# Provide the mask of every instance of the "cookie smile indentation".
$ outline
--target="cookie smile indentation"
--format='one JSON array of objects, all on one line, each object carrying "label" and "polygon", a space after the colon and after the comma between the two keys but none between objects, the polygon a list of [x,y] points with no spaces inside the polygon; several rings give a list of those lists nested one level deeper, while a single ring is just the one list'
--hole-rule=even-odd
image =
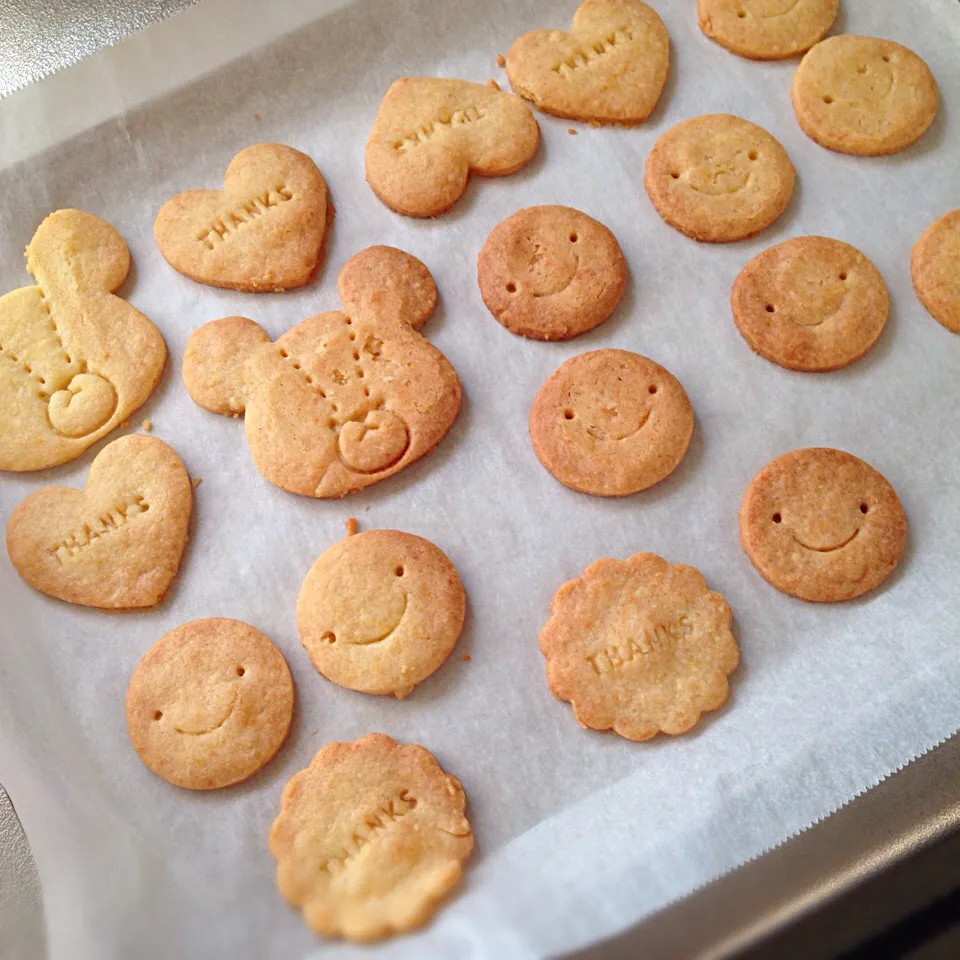
[{"label": "cookie smile indentation", "polygon": [[808,550],[821,553],[827,553],[834,552],[843,548],[851,543],[859,533],[861,528],[858,527],[851,535],[839,543],[834,545],[824,547],[808,544],[803,541],[793,533],[793,539],[801,546]]},{"label": "cookie smile indentation", "polygon": [[393,626],[381,634],[367,639],[350,641],[350,645],[357,645],[368,646],[374,644],[381,643],[389,639],[399,628],[404,618],[408,608],[408,594],[404,591],[403,598],[403,606],[400,615]]},{"label": "cookie smile indentation", "polygon": [[232,698],[228,709],[224,716],[218,722],[207,728],[198,730],[185,729],[177,725],[174,728],[177,733],[192,736],[202,736],[207,735],[216,731],[223,727],[232,714],[236,705],[239,695],[239,690],[236,689]]},{"label": "cookie smile indentation", "polygon": [[580,262],[579,256],[575,256],[575,267],[567,280],[555,289],[548,290],[544,292],[533,292],[532,295],[535,299],[547,298],[559,295],[571,287],[578,274]]}]

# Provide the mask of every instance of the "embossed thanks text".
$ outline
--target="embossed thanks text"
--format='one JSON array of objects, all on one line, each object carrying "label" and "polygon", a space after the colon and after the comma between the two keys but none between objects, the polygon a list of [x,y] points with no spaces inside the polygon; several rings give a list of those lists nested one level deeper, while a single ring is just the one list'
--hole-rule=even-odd
[{"label": "embossed thanks text", "polygon": [[323,863],[320,869],[333,873],[341,871],[376,837],[415,808],[417,802],[407,789],[403,789],[388,801],[366,816],[339,853]]},{"label": "embossed thanks text", "polygon": [[682,615],[673,623],[654,623],[646,626],[637,635],[622,643],[612,645],[590,655],[586,658],[597,675],[603,675],[621,669],[635,659],[648,656],[678,642],[691,634],[693,630],[693,624],[687,615]]},{"label": "embossed thanks text", "polygon": [[487,114],[476,106],[471,105],[461,109],[455,110],[417,129],[403,138],[394,142],[393,146],[398,152],[403,153],[434,140],[445,131],[479,121]]},{"label": "embossed thanks text", "polygon": [[584,68],[597,63],[615,49],[620,44],[633,39],[633,33],[626,27],[619,27],[603,38],[584,46],[574,54],[559,63],[552,68],[554,72],[565,78]]},{"label": "embossed thanks text", "polygon": [[274,189],[269,189],[227,212],[215,220],[203,231],[197,235],[197,240],[202,243],[207,249],[212,250],[219,244],[225,242],[227,238],[245,224],[252,222],[274,208],[289,200],[293,199],[294,195],[290,189],[283,184]]}]

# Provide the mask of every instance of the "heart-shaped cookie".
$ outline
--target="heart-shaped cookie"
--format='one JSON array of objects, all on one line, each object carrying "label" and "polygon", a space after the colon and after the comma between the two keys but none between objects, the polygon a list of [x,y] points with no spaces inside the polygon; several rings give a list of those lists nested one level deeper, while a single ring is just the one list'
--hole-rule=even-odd
[{"label": "heart-shaped cookie", "polygon": [[223,189],[192,189],[176,195],[163,205],[154,224],[154,236],[163,256],[176,270],[203,284],[252,292],[280,291],[304,285],[310,281],[322,260],[330,208],[325,180],[310,157],[284,144],[262,143],[245,148],[233,158],[226,171]]},{"label": "heart-shaped cookie", "polygon": [[665,83],[669,68],[669,35],[657,12],[641,0],[587,0],[576,10],[569,33],[552,29],[538,29],[522,35],[511,45],[506,58],[507,75],[514,90],[546,113],[567,118],[604,124],[636,125],[646,119],[654,109]]},{"label": "heart-shaped cookie", "polygon": [[430,217],[448,210],[464,194],[471,171],[483,176],[504,176],[518,171],[535,155],[539,142],[539,128],[528,106],[516,95],[505,93],[495,87],[456,79],[403,77],[392,84],[383,99],[366,146],[366,178],[377,196],[394,211],[412,217]]},{"label": "heart-shaped cookie", "polygon": [[187,540],[192,504],[192,486],[183,463],[173,449],[156,437],[132,434],[110,443],[92,462],[86,487],[82,492],[68,487],[49,487],[32,493],[13,510],[6,531],[7,550],[17,571],[34,589],[67,602],[107,609],[126,609],[153,606],[160,602],[176,574]]}]

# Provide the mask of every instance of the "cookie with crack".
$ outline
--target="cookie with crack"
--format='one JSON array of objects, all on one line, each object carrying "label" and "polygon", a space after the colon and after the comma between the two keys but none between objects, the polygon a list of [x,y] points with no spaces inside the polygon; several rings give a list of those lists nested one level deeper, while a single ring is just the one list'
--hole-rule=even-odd
[{"label": "cookie with crack", "polygon": [[789,58],[803,53],[823,38],[833,25],[838,12],[839,0],[698,0],[699,25],[704,34],[738,55],[755,60],[772,60]]},{"label": "cookie with crack", "polygon": [[550,377],[535,397],[528,421],[533,449],[545,468],[564,485],[581,492],[601,496],[623,496],[644,490],[668,476],[684,457],[692,435],[694,418],[691,403],[681,383],[664,367],[634,352],[616,349],[601,349],[576,356],[563,363]]},{"label": "cookie with crack", "polygon": [[426,267],[419,260],[397,249],[379,246],[363,250],[345,264],[338,283],[344,309],[310,316],[273,342],[261,326],[248,318],[229,317],[204,324],[189,337],[183,363],[183,380],[192,398],[207,410],[233,416],[245,415],[245,428],[255,465],[269,481],[290,492],[321,498],[339,497],[385,479],[431,451],[447,432],[460,410],[461,382],[446,357],[417,332],[436,305],[436,287]]},{"label": "cookie with crack", "polygon": [[109,443],[94,459],[84,491],[66,487],[48,487],[34,492],[14,508],[6,529],[7,551],[16,570],[31,586],[45,594],[72,603],[107,609],[128,609],[150,607],[160,603],[176,575],[186,543],[193,502],[193,488],[184,465],[174,450],[157,437],[132,434]]},{"label": "cookie with crack", "polygon": [[906,542],[906,519],[899,498],[886,478],[866,462],[844,451],[827,448],[811,448],[792,451],[775,458],[760,471],[747,488],[738,514],[742,547],[761,575],[779,590],[804,600],[823,602],[850,600],[878,586],[891,574],[900,561]]},{"label": "cookie with crack", "polygon": [[911,275],[916,294],[930,314],[950,331],[960,334],[960,208],[942,216],[927,228],[914,245],[911,258]]},{"label": "cookie with crack", "polygon": [[600,222],[575,209],[557,204],[523,208],[499,223],[488,236],[478,257],[478,281],[484,302],[499,322],[514,333],[537,340],[561,340],[573,338],[603,323],[619,304],[626,286],[627,269],[625,259],[614,234]]},{"label": "cookie with crack", "polygon": [[280,811],[269,832],[269,847],[277,862],[277,884],[282,896],[303,912],[304,920],[317,933],[360,941],[376,940],[397,932],[406,932],[424,924],[461,877],[462,864],[472,851],[475,839],[465,813],[466,798],[458,779],[446,773],[428,750],[416,744],[402,744],[381,733],[372,733],[351,743],[335,742],[322,747],[308,767],[293,776],[282,792]]},{"label": "cookie with crack", "polygon": [[548,684],[556,698],[570,702],[579,723],[592,730],[610,730],[630,740],[648,740],[659,732],[674,735],[689,731],[704,712],[717,709],[728,699],[728,676],[739,663],[739,649],[731,630],[731,612],[722,595],[709,590],[700,572],[691,566],[669,563],[652,553],[638,553],[624,560],[605,558],[592,563],[580,577],[563,585],[554,596],[550,619],[540,632],[540,648],[545,658]]},{"label": "cookie with crack", "polygon": [[913,51],[890,40],[847,34],[824,39],[805,55],[795,74],[791,89],[791,98],[799,126],[810,138],[830,150],[861,156],[888,155],[904,149],[918,140],[934,121],[939,105],[939,93],[935,78],[926,63]]},{"label": "cookie with crack", "polygon": [[889,300],[883,277],[873,263],[855,247],[837,240],[815,236],[797,237],[767,249],[752,259],[737,276],[732,289],[731,302],[734,321],[751,348],[769,360],[789,369],[804,371],[830,371],[849,365],[866,354],[881,334],[888,316]]},{"label": "cookie with crack", "polygon": [[727,114],[712,114],[691,118],[674,125],[656,141],[646,161],[644,184],[653,205],[665,222],[687,236],[702,242],[731,242],[752,236],[772,224],[786,208],[794,190],[795,170],[783,146],[764,129],[739,117]]},{"label": "cookie with crack", "polygon": [[392,694],[401,700],[447,660],[461,632],[465,616],[465,593],[455,567],[443,551],[425,539],[398,530],[372,530],[346,537],[331,546],[317,559],[304,579],[297,603],[297,621],[301,640],[318,672],[348,689],[374,694]]},{"label": "cookie with crack", "polygon": [[552,29],[539,29],[526,33],[514,41],[506,56],[507,75],[513,89],[546,113],[561,117],[604,124],[636,125],[647,119],[657,104],[669,72],[669,35],[660,17],[653,8],[641,0],[586,0],[577,9],[569,32]]},{"label": "cookie with crack", "polygon": [[292,721],[294,698],[293,682],[284,656],[268,637],[248,624],[227,618],[211,618],[188,622],[167,633],[150,648],[132,675],[126,698],[127,731],[140,760],[155,773],[177,786],[197,790],[210,790],[235,784],[252,776],[274,756],[286,738]]},{"label": "cookie with crack", "polygon": [[85,211],[64,208],[49,215],[38,228],[26,251],[27,269],[38,283],[0,296],[0,471],[33,471],[72,460],[127,419],[147,400],[160,378],[167,354],[163,338],[149,319],[114,292],[121,287],[129,272],[130,254],[124,239],[109,223]]},{"label": "cookie with crack", "polygon": [[327,228],[333,212],[324,178],[310,156],[280,143],[260,143],[241,150],[227,166],[223,189],[193,189],[175,195],[162,206],[154,225],[155,240],[164,258],[183,275],[203,284],[251,292],[280,291],[305,285],[312,279],[322,259]]},{"label": "cookie with crack", "polygon": [[390,86],[381,104],[366,145],[365,162],[367,181],[380,200],[397,213],[414,217],[431,217],[449,210],[464,193],[471,173],[488,177],[511,175],[530,162],[539,145],[539,126],[523,99],[488,85],[447,78],[402,77]]}]

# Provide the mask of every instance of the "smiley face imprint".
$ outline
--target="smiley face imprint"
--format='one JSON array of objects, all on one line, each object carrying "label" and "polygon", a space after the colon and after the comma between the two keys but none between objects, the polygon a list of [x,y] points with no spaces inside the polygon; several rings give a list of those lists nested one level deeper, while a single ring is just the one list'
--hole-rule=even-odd
[{"label": "smiley face imprint", "polygon": [[303,581],[297,605],[297,621],[301,640],[318,672],[341,686],[366,693],[391,694],[401,699],[445,662],[460,635],[465,615],[465,594],[455,567],[437,546],[419,537],[396,530],[373,530],[347,537],[331,546],[317,559]]},{"label": "smiley face imprint", "polygon": [[294,693],[292,678],[283,655],[265,635],[248,624],[225,618],[214,618],[186,623],[159,639],[144,656],[131,678],[126,700],[127,726],[132,743],[144,764],[159,776],[181,787],[206,790],[226,786],[248,778],[271,759],[286,738],[292,720]]},{"label": "smiley face imprint", "polygon": [[626,263],[616,237],[603,224],[575,209],[555,204],[522,209],[507,217],[491,231],[478,257],[478,281],[485,304],[500,323],[516,334],[539,340],[570,339],[603,323],[620,303],[626,285]]},{"label": "smiley face imprint", "polygon": [[906,521],[901,503],[889,482],[871,466],[846,452],[825,448],[812,448],[785,453],[765,466],[747,488],[740,510],[741,542],[748,556],[763,577],[783,592],[811,601],[834,601],[850,599],[871,590],[888,577],[899,561],[905,545]]}]

